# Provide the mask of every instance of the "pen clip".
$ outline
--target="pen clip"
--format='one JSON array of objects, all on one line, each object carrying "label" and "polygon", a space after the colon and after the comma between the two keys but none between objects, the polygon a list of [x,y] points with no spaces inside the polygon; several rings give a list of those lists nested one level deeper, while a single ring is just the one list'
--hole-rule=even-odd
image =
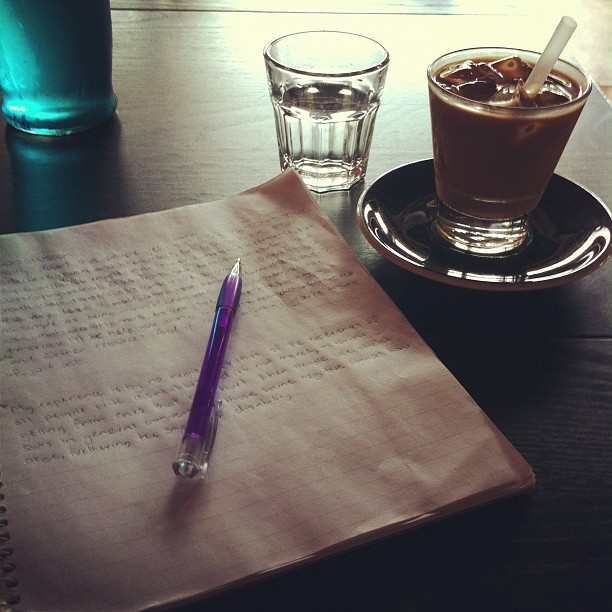
[{"label": "pen clip", "polygon": [[207,472],[216,436],[220,412],[220,408],[222,400],[219,399],[213,406],[203,442],[203,459],[201,469],[202,476],[204,476]]}]

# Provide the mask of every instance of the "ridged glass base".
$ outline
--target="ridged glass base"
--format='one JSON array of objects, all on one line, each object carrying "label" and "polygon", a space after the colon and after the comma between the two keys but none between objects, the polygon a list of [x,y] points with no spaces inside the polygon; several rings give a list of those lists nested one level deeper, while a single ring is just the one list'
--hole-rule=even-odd
[{"label": "ridged glass base", "polygon": [[454,249],[475,255],[499,257],[513,254],[527,245],[531,239],[531,235],[528,214],[513,219],[501,220],[484,219],[465,216],[453,210],[438,199],[438,211],[434,221],[434,227],[442,238]]},{"label": "ridged glass base", "polygon": [[35,100],[26,102],[12,103],[5,99],[2,106],[2,113],[7,123],[22,131],[34,134],[52,136],[69,135],[91,129],[108,120],[115,111],[117,104],[117,97],[113,92],[108,97],[89,101],[46,101]]}]

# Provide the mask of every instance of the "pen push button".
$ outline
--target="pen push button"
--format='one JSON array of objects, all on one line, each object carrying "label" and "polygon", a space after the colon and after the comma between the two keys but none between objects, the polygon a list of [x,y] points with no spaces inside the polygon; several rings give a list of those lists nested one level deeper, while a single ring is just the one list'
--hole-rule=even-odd
[{"label": "pen push button", "polygon": [[175,473],[178,477],[191,478],[195,477],[199,475],[204,476],[207,471],[216,435],[220,410],[221,400],[219,400],[214,408],[211,412],[210,420],[203,436],[195,434],[186,434],[183,438],[177,457],[172,466]]}]

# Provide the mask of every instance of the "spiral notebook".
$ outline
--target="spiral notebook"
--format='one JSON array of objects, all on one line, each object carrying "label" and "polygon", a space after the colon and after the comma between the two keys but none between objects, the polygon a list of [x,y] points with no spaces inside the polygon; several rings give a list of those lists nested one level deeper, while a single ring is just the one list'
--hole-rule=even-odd
[{"label": "spiral notebook", "polygon": [[[27,610],[120,610],[165,607],[243,585],[268,575],[532,489],[533,471],[441,363],[363,267],[294,173],[289,171],[255,190],[217,202],[64,229],[0,237],[3,296],[1,437],[3,513],[3,599]],[[220,282],[238,256],[243,264],[243,293],[218,390],[223,409],[210,469],[205,480],[187,484],[176,479],[170,467],[180,441],[205,348]]]}]

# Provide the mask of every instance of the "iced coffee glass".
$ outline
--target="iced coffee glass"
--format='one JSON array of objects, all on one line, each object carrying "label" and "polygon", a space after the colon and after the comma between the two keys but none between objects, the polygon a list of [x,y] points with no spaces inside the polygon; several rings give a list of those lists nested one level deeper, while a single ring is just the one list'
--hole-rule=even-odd
[{"label": "iced coffee glass", "polygon": [[591,81],[580,69],[560,59],[534,101],[525,96],[523,85],[540,54],[530,51],[502,48],[476,48],[453,52],[436,59],[428,68],[428,77],[436,190],[439,208],[433,226],[446,244],[457,250],[481,256],[504,256],[516,253],[528,244],[531,238],[529,216],[540,200],[591,91]]},{"label": "iced coffee glass", "polygon": [[264,52],[270,95],[274,112],[281,169],[291,167],[298,171],[308,187],[316,192],[347,189],[365,177],[375,120],[384,86],[389,57],[387,51],[376,41],[356,34],[328,31],[312,31],[286,35],[268,44]]}]

